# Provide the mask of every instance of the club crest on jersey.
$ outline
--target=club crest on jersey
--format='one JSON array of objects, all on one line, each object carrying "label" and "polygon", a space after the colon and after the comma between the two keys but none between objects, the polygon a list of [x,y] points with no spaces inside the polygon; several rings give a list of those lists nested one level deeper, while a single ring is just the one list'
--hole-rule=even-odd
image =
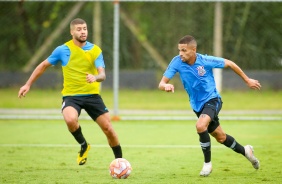
[{"label": "club crest on jersey", "polygon": [[199,66],[197,67],[198,73],[199,76],[203,76],[206,72],[204,68],[204,66]]}]

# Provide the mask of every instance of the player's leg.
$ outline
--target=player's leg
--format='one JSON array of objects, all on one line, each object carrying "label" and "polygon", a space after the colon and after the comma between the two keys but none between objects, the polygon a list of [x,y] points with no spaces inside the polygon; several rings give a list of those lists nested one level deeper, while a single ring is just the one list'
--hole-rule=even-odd
[{"label": "player's leg", "polygon": [[63,103],[62,112],[64,119],[69,130],[75,139],[81,146],[81,148],[78,154],[77,159],[77,163],[80,165],[86,164],[88,152],[90,148],[90,146],[87,142],[82,133],[81,127],[80,126],[78,122],[78,119],[81,109],[79,105],[79,100],[74,100],[74,98],[72,97],[68,97],[66,98],[65,98]]},{"label": "player's leg", "polygon": [[207,129],[210,121],[211,121],[211,118],[206,114],[201,114],[198,119],[196,125],[196,129],[199,136],[199,139],[202,150],[204,155],[204,159],[205,163],[207,163],[211,161],[211,155],[210,148],[211,146],[210,137]]},{"label": "player's leg", "polygon": [[69,107],[65,107],[62,112],[63,116],[69,131],[72,132],[74,132],[79,129],[80,126],[78,122],[78,114],[77,110],[73,107],[71,106],[67,106]]},{"label": "player's leg", "polygon": [[245,155],[245,151],[244,147],[240,144],[231,136],[225,133],[220,125],[210,134],[218,141],[216,142],[218,142],[225,145],[227,147],[240,154]]},{"label": "player's leg", "polygon": [[199,139],[202,150],[204,157],[204,164],[202,169],[200,173],[200,176],[207,176],[212,172],[211,155],[211,143],[209,134],[207,128],[211,119],[208,115],[204,114],[201,114],[199,117],[197,122],[196,125],[197,132],[199,136]]},{"label": "player's leg", "polygon": [[86,111],[89,115],[99,126],[103,132],[106,136],[109,144],[113,151],[115,158],[122,158],[122,151],[117,134],[114,129],[112,125],[109,112],[104,103],[100,95],[95,95],[88,97],[85,103],[84,107]]},{"label": "player's leg", "polygon": [[122,158],[122,150],[119,141],[118,136],[114,129],[110,120],[110,115],[108,112],[99,116],[96,120],[97,123],[100,127],[106,136],[108,141],[108,143],[112,149],[115,156],[115,158]]},{"label": "player's leg", "polygon": [[219,111],[221,110],[222,102],[220,98],[214,98],[209,100],[209,101],[205,103],[203,109],[199,112],[194,112],[198,115],[198,120],[196,126],[200,139],[200,145],[201,145],[205,160],[204,161],[204,165],[200,173],[201,176],[207,176],[212,172],[211,155],[211,143],[209,133],[213,132],[219,125],[220,124],[214,124],[213,122],[214,118],[218,115]]},{"label": "player's leg", "polygon": [[211,134],[217,141],[218,142],[222,144],[236,152],[246,157],[252,164],[255,169],[258,169],[259,167],[259,161],[254,155],[253,147],[249,145],[248,145],[244,147],[239,143],[230,135],[226,134],[223,130],[221,126],[218,126]]}]

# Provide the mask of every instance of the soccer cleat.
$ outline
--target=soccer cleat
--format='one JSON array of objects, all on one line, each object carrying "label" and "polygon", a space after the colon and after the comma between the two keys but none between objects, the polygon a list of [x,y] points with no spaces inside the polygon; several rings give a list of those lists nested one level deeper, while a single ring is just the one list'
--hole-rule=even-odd
[{"label": "soccer cleat", "polygon": [[254,155],[254,150],[252,146],[251,145],[247,145],[243,148],[245,148],[245,156],[252,164],[255,169],[259,169],[260,165],[259,161]]},{"label": "soccer cleat", "polygon": [[78,152],[77,163],[80,165],[84,165],[85,164],[87,160],[87,156],[90,149],[90,144],[87,143],[87,149],[85,150],[80,149],[82,150]]},{"label": "soccer cleat", "polygon": [[209,176],[212,171],[212,163],[210,162],[206,163],[204,163],[203,167],[200,173],[200,176],[205,176],[203,177]]}]

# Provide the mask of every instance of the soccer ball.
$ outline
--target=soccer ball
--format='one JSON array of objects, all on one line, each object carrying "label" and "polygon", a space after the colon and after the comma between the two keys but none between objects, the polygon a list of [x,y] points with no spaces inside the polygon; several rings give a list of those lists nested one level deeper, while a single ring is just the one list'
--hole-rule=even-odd
[{"label": "soccer ball", "polygon": [[110,163],[109,170],[109,172],[112,177],[112,178],[119,179],[126,179],[130,174],[132,170],[131,164],[126,159],[122,158],[118,158],[114,160]]}]

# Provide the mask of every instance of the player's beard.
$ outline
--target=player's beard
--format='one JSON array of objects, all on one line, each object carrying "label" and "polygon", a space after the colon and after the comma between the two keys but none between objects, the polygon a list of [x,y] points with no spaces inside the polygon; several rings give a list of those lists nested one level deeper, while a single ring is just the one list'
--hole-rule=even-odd
[{"label": "player's beard", "polygon": [[81,43],[85,43],[87,39],[87,36],[83,37],[82,38],[80,37],[75,37],[76,40]]}]

